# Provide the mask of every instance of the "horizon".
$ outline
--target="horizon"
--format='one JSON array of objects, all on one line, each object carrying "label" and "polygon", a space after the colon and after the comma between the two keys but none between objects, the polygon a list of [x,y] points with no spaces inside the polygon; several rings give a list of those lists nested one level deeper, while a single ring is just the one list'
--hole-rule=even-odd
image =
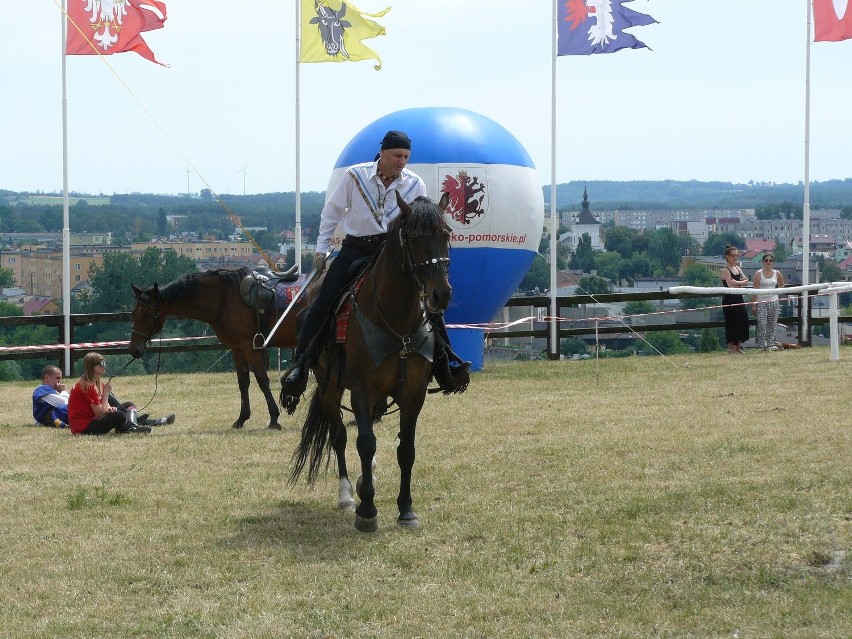
[{"label": "horizon", "polygon": [[[703,184],[711,185],[716,184],[752,188],[772,188],[791,187],[796,188],[805,186],[803,181],[793,182],[764,181],[734,182],[723,180],[699,180],[695,179],[683,180],[669,178],[657,179],[610,180],[598,179],[573,180],[556,183],[557,187],[564,186],[606,184],[641,184],[664,183]],[[184,198],[198,198],[203,191],[193,192],[176,192],[170,193],[145,191],[119,192],[115,191],[111,193],[102,192],[96,193],[69,189],[69,197],[104,197],[138,195]],[[0,187],[0,193],[4,192],[16,195],[30,195],[46,197],[64,197],[64,192],[60,190],[39,190],[17,191]],[[251,193],[219,193],[212,196],[249,197],[269,195],[295,193],[294,190],[285,190]],[[852,177],[821,180],[811,179],[809,184],[814,185],[836,183],[843,183],[852,181]],[[300,193],[325,193],[327,190],[302,189]],[[551,184],[543,184],[541,188],[545,190],[545,200],[549,195],[547,190],[551,188]]]}]

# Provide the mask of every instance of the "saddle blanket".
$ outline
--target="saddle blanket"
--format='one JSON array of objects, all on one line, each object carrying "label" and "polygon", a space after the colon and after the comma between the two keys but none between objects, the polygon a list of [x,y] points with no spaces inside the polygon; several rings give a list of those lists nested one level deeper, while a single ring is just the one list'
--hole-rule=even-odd
[{"label": "saddle blanket", "polygon": [[347,293],[343,298],[338,308],[335,318],[336,338],[336,342],[341,344],[345,342],[347,334],[349,317],[353,307],[353,303],[354,298],[367,275],[368,271],[364,271],[358,279],[352,286],[351,293]]},{"label": "saddle blanket", "polygon": [[301,274],[296,281],[285,283],[279,283],[275,289],[275,300],[273,305],[267,310],[280,309],[285,309],[305,284],[308,274]]}]

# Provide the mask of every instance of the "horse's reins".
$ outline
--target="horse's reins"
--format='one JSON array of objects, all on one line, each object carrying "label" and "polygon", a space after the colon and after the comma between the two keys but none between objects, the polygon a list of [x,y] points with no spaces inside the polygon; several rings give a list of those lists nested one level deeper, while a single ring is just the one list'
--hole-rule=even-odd
[{"label": "horse's reins", "polygon": [[[151,397],[145,405],[138,410],[140,412],[149,406],[153,402],[158,390],[158,377],[162,367],[162,352],[161,348],[158,352],[157,366],[155,370],[155,386],[154,391]],[[147,334],[132,328],[131,335],[136,334],[144,338],[146,346],[150,344],[154,332]],[[160,315],[159,298],[154,302],[154,322],[152,326],[155,326],[160,323]],[[132,358],[119,370],[123,370],[132,363],[136,358]]]}]

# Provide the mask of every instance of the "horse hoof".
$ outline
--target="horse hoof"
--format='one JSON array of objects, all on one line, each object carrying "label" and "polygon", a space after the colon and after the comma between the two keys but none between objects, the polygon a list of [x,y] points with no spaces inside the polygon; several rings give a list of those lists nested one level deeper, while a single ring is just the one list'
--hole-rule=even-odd
[{"label": "horse hoof", "polygon": [[268,429],[277,430],[279,431],[282,430],[282,426],[277,422],[273,422],[268,425]]},{"label": "horse hoof", "polygon": [[401,527],[409,529],[418,529],[420,526],[420,521],[416,514],[412,512],[407,513],[399,516],[397,520],[397,524]]},{"label": "horse hoof", "polygon": [[370,518],[364,518],[356,514],[355,517],[355,528],[361,532],[375,532],[378,528],[378,520],[377,516]]},{"label": "horse hoof", "polygon": [[242,429],[244,425],[244,423],[242,422],[234,422],[232,426],[233,429]]},{"label": "horse hoof", "polygon": [[356,503],[354,499],[344,500],[346,499],[338,501],[337,507],[341,512],[348,513],[354,513],[356,508]]}]

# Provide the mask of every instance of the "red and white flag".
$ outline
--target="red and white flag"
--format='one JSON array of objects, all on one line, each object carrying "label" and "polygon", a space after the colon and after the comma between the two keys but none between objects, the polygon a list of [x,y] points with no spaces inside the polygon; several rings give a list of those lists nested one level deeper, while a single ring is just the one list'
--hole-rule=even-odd
[{"label": "red and white flag", "polygon": [[814,42],[827,41],[840,41],[852,38],[852,8],[850,0],[813,0],[813,13],[815,32]]},{"label": "red and white flag", "polygon": [[155,59],[154,54],[142,37],[141,32],[162,28],[167,17],[165,4],[157,0],[68,0],[68,14],[66,55],[109,55],[122,52],[133,51],[153,62],[167,66]]}]

